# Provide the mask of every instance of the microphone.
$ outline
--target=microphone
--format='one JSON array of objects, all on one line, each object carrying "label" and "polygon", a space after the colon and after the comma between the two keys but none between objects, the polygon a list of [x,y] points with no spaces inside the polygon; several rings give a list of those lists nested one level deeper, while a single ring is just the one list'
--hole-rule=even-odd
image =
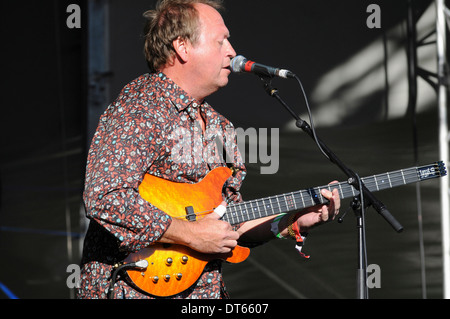
[{"label": "microphone", "polygon": [[230,64],[230,68],[232,72],[236,73],[245,72],[254,73],[260,76],[276,77],[287,78],[295,78],[295,74],[288,70],[267,66],[251,61],[247,59],[241,55],[238,55],[231,60]]}]

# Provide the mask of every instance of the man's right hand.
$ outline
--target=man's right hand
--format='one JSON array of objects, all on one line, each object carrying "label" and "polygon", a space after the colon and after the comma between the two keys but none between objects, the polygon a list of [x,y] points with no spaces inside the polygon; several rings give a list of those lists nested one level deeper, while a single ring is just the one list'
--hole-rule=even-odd
[{"label": "man's right hand", "polygon": [[[214,211],[203,218],[193,222],[173,218],[170,226],[159,241],[164,243],[179,244],[187,246],[197,251],[210,254],[221,253],[228,253],[237,245],[237,241],[239,238],[239,233],[233,230],[230,224],[227,222],[220,220],[221,216]],[[223,203],[221,205],[225,206],[227,204]]]}]

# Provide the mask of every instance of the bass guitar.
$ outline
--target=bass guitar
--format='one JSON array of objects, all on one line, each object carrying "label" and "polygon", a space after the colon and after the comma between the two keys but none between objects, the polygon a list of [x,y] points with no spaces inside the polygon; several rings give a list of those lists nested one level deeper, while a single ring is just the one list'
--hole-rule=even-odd
[{"label": "bass guitar", "polygon": [[[135,253],[130,254],[124,261],[128,263],[145,260],[149,263],[145,269],[130,269],[125,271],[134,286],[151,295],[163,297],[171,296],[182,292],[192,286],[198,279],[209,261],[219,259],[232,263],[238,263],[244,261],[250,254],[249,248],[237,246],[228,254],[202,254],[185,246],[164,244],[157,243],[149,246]],[[177,219],[194,220],[210,214],[222,201],[222,189],[225,182],[231,175],[231,170],[225,167],[220,167],[211,171],[197,184],[178,183],[170,181],[147,174],[139,187],[140,195],[151,204]],[[359,192],[347,182],[340,183],[312,188],[228,205],[226,212],[222,219],[233,225],[263,217],[285,213],[296,212],[302,209],[320,204],[325,204],[329,201],[321,195],[320,189],[338,189],[341,199],[358,196]],[[369,191],[378,191],[435,178],[441,177],[447,174],[444,162],[437,162],[429,165],[398,170],[363,178],[362,181]]]}]

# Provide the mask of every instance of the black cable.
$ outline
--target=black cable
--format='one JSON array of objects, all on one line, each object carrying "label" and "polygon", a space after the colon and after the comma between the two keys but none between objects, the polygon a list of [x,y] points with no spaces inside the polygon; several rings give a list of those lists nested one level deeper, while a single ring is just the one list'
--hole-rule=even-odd
[{"label": "black cable", "polygon": [[148,262],[145,260],[141,260],[136,262],[125,264],[116,264],[112,273],[109,288],[107,294],[108,292],[108,299],[114,299],[114,286],[116,282],[117,274],[118,276],[119,272],[125,269],[134,269],[132,268],[139,269],[144,269],[148,267]]},{"label": "black cable", "polygon": [[307,96],[304,89],[301,81],[298,76],[294,74],[294,78],[296,79],[299,84],[300,88],[301,88],[302,92],[305,102],[307,110],[310,123],[310,125],[313,135],[315,141],[318,147],[324,156],[328,159],[330,159],[328,155],[326,153],[322,148],[319,142],[316,134],[315,127],[313,120],[312,115]]}]

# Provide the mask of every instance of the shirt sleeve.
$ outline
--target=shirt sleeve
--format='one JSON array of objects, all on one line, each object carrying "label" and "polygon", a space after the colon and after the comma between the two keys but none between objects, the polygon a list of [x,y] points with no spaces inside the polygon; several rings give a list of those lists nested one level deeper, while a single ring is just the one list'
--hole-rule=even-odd
[{"label": "shirt sleeve", "polygon": [[171,217],[150,204],[140,196],[138,188],[147,170],[160,150],[158,142],[164,139],[163,130],[158,129],[158,121],[154,120],[151,114],[142,111],[142,105],[129,105],[117,101],[110,105],[105,113],[101,118],[89,151],[87,164],[84,197],[87,217],[95,220],[119,240],[119,250],[133,252],[152,244],[162,236],[172,221]]},{"label": "shirt sleeve", "polygon": [[225,154],[224,159],[227,164],[233,172],[232,176],[228,179],[226,187],[224,191],[226,196],[230,202],[242,202],[243,200],[240,190],[243,182],[246,176],[246,168],[243,161],[238,145],[236,131],[233,124],[227,120],[223,121],[224,125],[223,130],[225,132],[223,137],[224,139],[224,150]]}]

